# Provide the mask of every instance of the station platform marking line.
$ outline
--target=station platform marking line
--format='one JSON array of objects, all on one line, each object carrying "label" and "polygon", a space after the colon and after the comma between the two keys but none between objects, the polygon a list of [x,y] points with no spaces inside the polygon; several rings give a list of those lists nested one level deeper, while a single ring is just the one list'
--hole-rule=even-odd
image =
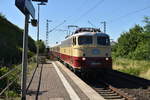
[{"label": "station platform marking line", "polygon": [[90,100],[106,100],[101,96],[94,90],[84,82],[75,75],[68,69],[62,64],[61,63],[57,61],[56,63],[60,66],[64,67],[62,69],[69,75],[67,76],[72,76],[70,77],[74,82],[82,91],[89,99]]},{"label": "station platform marking line", "polygon": [[60,78],[68,93],[71,99],[72,100],[80,100],[79,96],[77,94],[72,87],[68,82],[66,79],[57,66],[53,61],[52,63],[53,65],[56,70],[57,73]]}]

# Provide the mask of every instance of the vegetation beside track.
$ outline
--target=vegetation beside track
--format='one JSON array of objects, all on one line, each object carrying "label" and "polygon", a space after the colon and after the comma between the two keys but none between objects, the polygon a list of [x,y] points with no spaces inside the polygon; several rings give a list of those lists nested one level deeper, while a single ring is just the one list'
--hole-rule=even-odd
[{"label": "vegetation beside track", "polygon": [[150,17],[145,17],[144,20],[145,25],[144,26],[136,25],[132,28],[130,28],[127,32],[123,32],[120,37],[119,37],[117,42],[112,45],[112,50],[113,64],[113,68],[122,72],[124,72],[133,75],[141,77],[148,79],[150,79]]},{"label": "vegetation beside track", "polygon": [[130,28],[127,32],[123,32],[120,37],[119,37],[117,42],[113,45],[112,46],[112,50],[113,54],[112,52],[113,57],[125,58],[137,60],[150,60],[150,17],[145,17],[144,22],[145,22],[145,26],[136,25],[132,28]]},{"label": "vegetation beside track", "polygon": [[[12,68],[16,68],[16,70],[14,71],[9,75],[2,80],[0,80],[0,89],[4,89],[5,86],[6,88],[8,81],[10,82],[16,79],[17,76],[19,76],[19,79],[18,77],[16,81],[14,81],[14,82],[10,87],[8,90],[3,93],[2,97],[1,96],[0,98],[5,99],[8,97],[9,98],[11,98],[11,100],[20,100],[20,95],[21,89],[20,91],[21,87],[21,72],[22,67],[20,63],[20,65],[17,65],[9,67],[1,67],[0,70],[0,76],[2,76],[6,73],[10,71]],[[34,70],[36,66],[36,60],[35,56],[33,57],[30,59],[29,58],[28,65],[28,72],[26,73],[30,74],[32,70]],[[19,74],[16,73],[20,72]]]},{"label": "vegetation beside track", "polygon": [[[6,66],[8,67],[13,65],[17,65],[21,63],[22,55],[23,36],[23,29],[20,29],[20,28],[9,21],[8,21],[6,17],[0,13],[0,39],[1,37],[0,42],[0,67]],[[28,48],[29,48],[28,52],[28,56],[29,58],[33,56],[36,52],[36,44],[34,40],[29,36],[28,37]]]},{"label": "vegetation beside track", "polygon": [[121,58],[114,58],[113,61],[113,69],[118,70],[122,72],[123,72],[133,75],[138,76],[143,78],[148,79],[150,80],[150,61],[148,60],[136,60]]},{"label": "vegetation beside track", "polygon": [[[18,77],[21,71],[21,65],[15,65],[17,66],[13,66],[10,68],[11,67],[7,68],[9,67],[4,67],[0,68],[0,76],[2,76],[7,73],[14,68],[17,68],[9,74],[4,78],[1,80],[0,81],[0,85],[1,91],[10,83],[13,81],[14,81],[12,84],[2,95],[3,98],[9,97],[14,98],[14,97],[18,97],[20,93],[20,79],[21,78],[17,78]],[[16,81],[16,77],[17,79]]]},{"label": "vegetation beside track", "polygon": [[[7,96],[11,98],[15,98],[14,100],[17,100],[16,96],[17,97],[21,96],[20,95],[20,87],[21,83],[20,82],[21,74],[16,73],[19,71],[21,72],[21,68],[22,54],[23,48],[22,50],[23,40],[23,29],[20,29],[20,28],[9,21],[7,19],[4,15],[0,13],[0,38],[1,36],[0,43],[0,76],[2,76],[11,70],[15,68],[17,68],[18,69],[12,72],[12,73],[1,80],[0,81],[0,91],[1,91],[8,85],[8,81],[10,82],[14,80],[15,80],[13,83],[7,91],[2,94],[2,98],[3,96],[4,98]],[[29,60],[28,65],[28,72],[26,73],[30,73],[36,66],[35,57],[32,57],[35,55],[36,51],[36,45],[39,45],[39,53],[43,53],[45,49],[44,41],[40,40],[38,42],[33,40],[29,35],[28,38],[28,56]],[[19,76],[19,79],[18,77],[16,81],[16,76]]]}]

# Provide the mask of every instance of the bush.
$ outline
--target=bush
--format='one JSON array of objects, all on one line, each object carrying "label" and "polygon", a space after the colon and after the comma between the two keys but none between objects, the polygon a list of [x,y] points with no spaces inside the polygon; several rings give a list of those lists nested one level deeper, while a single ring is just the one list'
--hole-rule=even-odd
[{"label": "bush", "polygon": [[[18,72],[20,72],[20,68],[18,71],[18,69],[12,72],[4,78],[1,80],[0,81],[0,88],[3,89],[7,86],[8,82],[9,82],[9,83],[13,81],[15,82],[13,82],[13,84],[9,87],[9,91],[5,91],[4,95],[7,94],[10,96],[14,96],[13,97],[20,93],[20,85],[19,85],[16,79],[18,77],[16,77]],[[5,74],[10,71],[7,67],[3,67],[1,68],[0,69],[0,76],[4,75]],[[17,66],[13,66],[13,68],[19,67]],[[14,81],[14,80],[16,80],[16,81]]]},{"label": "bush", "polygon": [[149,60],[150,60],[150,51],[149,44],[146,42],[145,44],[144,42],[138,45],[138,46],[132,55],[133,55],[133,59],[142,60],[142,59]]},{"label": "bush", "polygon": [[[20,64],[21,62],[22,55],[22,51],[21,47],[22,49],[23,35],[23,30],[18,27],[10,22],[0,13],[0,38],[1,36],[0,43],[0,49],[1,47],[0,54],[0,65],[3,66],[7,66],[7,67],[11,66],[15,64]],[[29,35],[28,40],[28,47],[31,52],[36,52],[36,47],[35,42]]]},{"label": "bush", "polygon": [[[5,79],[0,80],[0,88],[4,88],[7,84],[8,77],[3,78]],[[10,70],[6,67],[2,67],[4,68],[0,68],[0,76],[1,76],[8,72]]]},{"label": "bush", "polygon": [[18,97],[18,94],[16,92],[9,90],[11,91],[7,91],[6,90],[5,95],[7,95],[7,96],[12,98],[13,97]]}]

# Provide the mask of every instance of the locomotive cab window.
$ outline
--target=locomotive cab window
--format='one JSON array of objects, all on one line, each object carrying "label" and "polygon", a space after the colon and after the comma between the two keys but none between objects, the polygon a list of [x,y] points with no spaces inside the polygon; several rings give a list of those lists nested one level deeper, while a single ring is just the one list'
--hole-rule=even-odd
[{"label": "locomotive cab window", "polygon": [[110,42],[109,37],[101,37],[103,36],[99,37],[101,36],[97,37],[97,44],[102,45],[110,45]]},{"label": "locomotive cab window", "polygon": [[78,43],[79,45],[83,45],[86,44],[84,45],[88,44],[92,44],[92,40],[93,42],[92,37],[93,36],[81,36],[79,37],[78,38]]}]

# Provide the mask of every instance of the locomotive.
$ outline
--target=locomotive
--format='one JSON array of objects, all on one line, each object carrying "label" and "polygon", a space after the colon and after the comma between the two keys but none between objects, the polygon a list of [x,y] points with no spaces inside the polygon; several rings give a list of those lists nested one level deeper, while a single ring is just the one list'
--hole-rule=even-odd
[{"label": "locomotive", "polygon": [[50,54],[62,61],[66,64],[76,73],[82,73],[92,71],[97,71],[103,69],[112,69],[112,65],[111,50],[109,35],[101,32],[100,29],[94,28],[78,28],[73,34],[68,37],[63,41],[55,46],[50,48]]}]

